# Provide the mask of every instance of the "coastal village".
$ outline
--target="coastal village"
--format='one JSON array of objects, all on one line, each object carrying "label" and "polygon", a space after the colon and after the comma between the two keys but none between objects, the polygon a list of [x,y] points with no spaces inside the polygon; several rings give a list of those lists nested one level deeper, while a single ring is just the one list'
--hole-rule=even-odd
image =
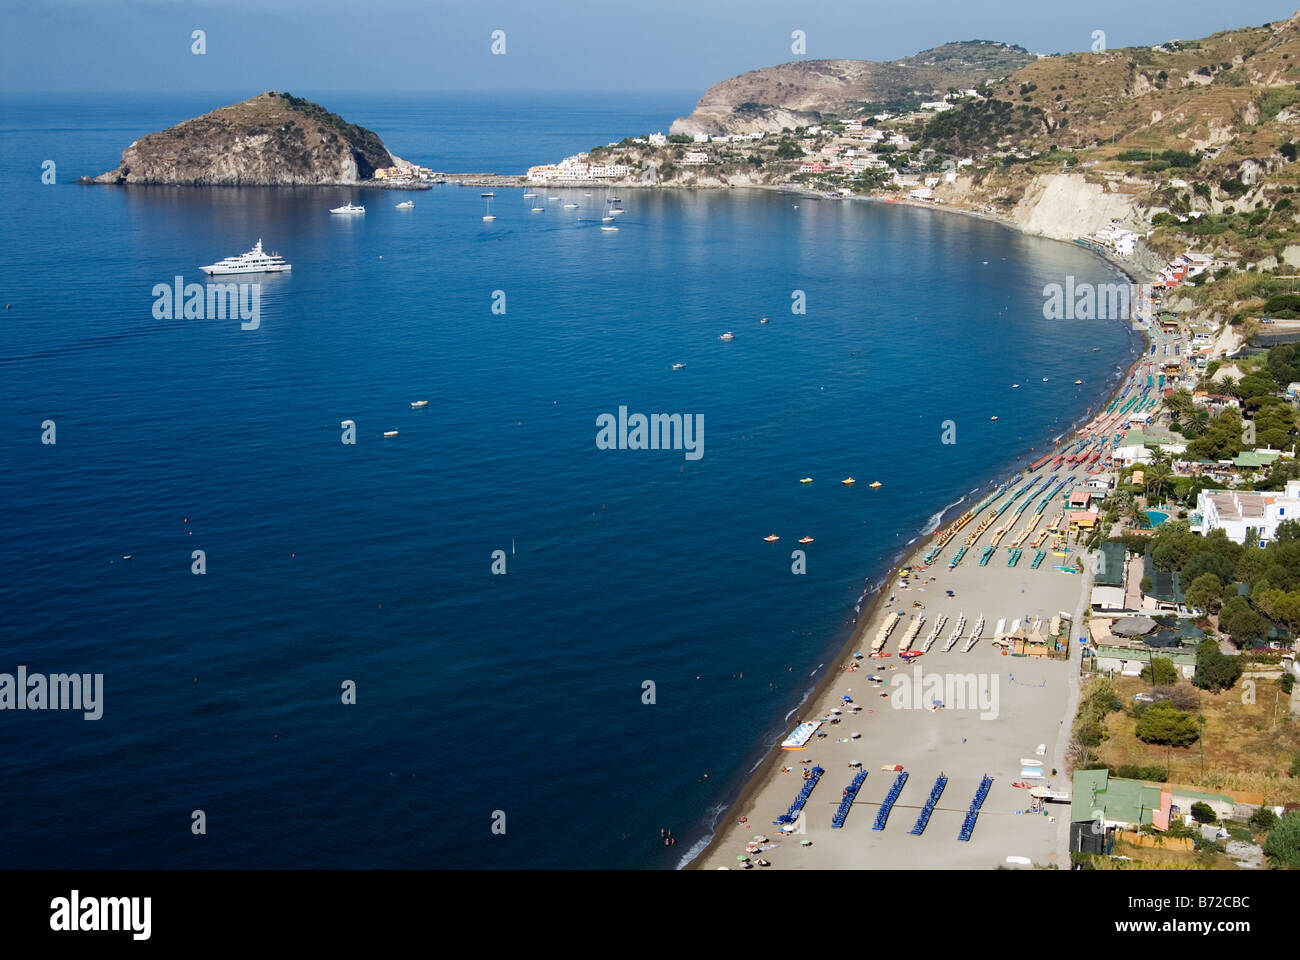
[{"label": "coastal village", "polygon": [[[376,137],[294,97],[271,92],[195,120],[234,142],[248,118],[312,118],[312,146],[328,169],[286,173],[270,161],[258,176],[408,190],[443,184],[549,189],[520,215],[543,212],[564,188],[744,188],[786,192],[818,202],[889,202],[987,218],[1096,251],[1133,281],[1081,291],[1068,276],[1044,289],[1044,320],[1111,320],[1141,331],[1142,352],[1110,398],[1051,450],[1025,450],[1023,466],[950,515],[862,597],[848,650],[797,713],[694,864],[708,868],[1300,868],[1300,692],[1296,689],[1300,604],[1300,226],[1292,200],[1300,180],[1300,18],[1142,50],[1032,58],[1012,74],[855,106],[845,115],[741,101],[723,125],[715,113],[529,168],[525,176],[442,173],[392,157]],[[156,182],[171,142],[195,140],[186,124],[132,143],[119,166],[88,183]],[[203,149],[175,182],[207,182],[216,148]],[[614,233],[615,205],[590,226]],[[355,180],[362,150],[374,174]]]},{"label": "coastal village", "polygon": [[[905,111],[883,111],[764,134],[636,137],[574,159],[640,171],[644,180],[769,187],[829,200],[859,197],[975,213],[1085,246],[1110,260],[1135,282],[1112,290],[1109,315],[1100,295],[1070,316],[1119,318],[1143,332],[1144,351],[1115,395],[1083,427],[923,540],[865,601],[847,659],[792,722],[791,730],[722,824],[701,865],[707,868],[825,868],[1247,869],[1300,866],[1300,644],[1300,294],[1300,239],[1289,198],[1300,178],[1291,166],[1300,145],[1275,137],[1264,157],[1222,166],[1229,142],[1193,145],[1034,144],[1013,136],[966,155],[948,153],[934,132],[955,109],[980,110],[1000,85],[1031,99],[1034,81],[1001,78],[982,87],[938,94]],[[1004,191],[1018,164],[1030,174],[1000,200],[970,187],[982,171]],[[1040,209],[1068,192],[1074,209],[1045,224]],[[1244,65],[1240,56],[1191,74],[1211,79]],[[1185,53],[1190,44],[1152,49],[1157,55]]]},{"label": "coastal village", "polygon": [[[707,868],[1018,868],[1065,869],[1300,867],[1300,647],[1300,304],[1300,232],[1290,199],[1300,184],[1300,81],[1257,94],[1269,56],[1276,76],[1300,70],[1300,27],[1292,21],[1143,50],[1038,58],[1013,74],[786,123],[764,123],[773,105],[741,102],[724,124],[714,112],[530,168],[523,177],[436,174],[419,168],[382,171],[387,185],[449,179],[467,186],[766,189],[824,202],[863,200],[928,207],[987,218],[1090,248],[1134,281],[1076,297],[1068,277],[1055,305],[1073,319],[1111,318],[1143,332],[1144,351],[1114,395],[1073,435],[1027,464],[924,540],[863,601],[849,655],[806,703],[695,864]],[[1157,95],[1181,76],[1179,123],[1161,129],[1161,112],[1116,128],[1112,103],[1087,84],[1100,69],[1129,96]],[[1186,119],[1209,92],[1245,89],[1253,108],[1196,126]]]}]

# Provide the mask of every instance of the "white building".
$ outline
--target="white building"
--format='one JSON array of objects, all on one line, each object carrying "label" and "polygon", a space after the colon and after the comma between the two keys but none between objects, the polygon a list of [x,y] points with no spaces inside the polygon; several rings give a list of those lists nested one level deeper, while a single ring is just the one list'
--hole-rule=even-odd
[{"label": "white building", "polygon": [[945,100],[941,101],[921,102],[920,109],[924,111],[942,112],[953,108],[953,104]]},{"label": "white building", "polygon": [[683,165],[701,165],[709,162],[709,155],[703,151],[687,151],[682,159],[678,162]]},{"label": "white building", "polygon": [[1118,446],[1111,457],[1116,465],[1127,467],[1139,463],[1149,463],[1153,458],[1149,450],[1143,445]]},{"label": "white building", "polygon": [[661,132],[657,132],[650,135],[648,139],[651,146],[661,147],[666,145],[668,141],[666,136]]},{"label": "white building", "polygon": [[1231,490],[1202,490],[1198,496],[1197,509],[1199,524],[1193,524],[1192,531],[1205,535],[1217,529],[1224,529],[1228,537],[1236,543],[1245,544],[1248,530],[1254,530],[1254,538],[1262,549],[1275,537],[1278,526],[1286,520],[1300,518],[1300,479],[1287,482],[1285,491],[1273,492],[1268,491],[1254,492]]},{"label": "white building", "polygon": [[693,138],[695,143],[708,143],[710,138],[708,134],[702,133],[696,133]]}]

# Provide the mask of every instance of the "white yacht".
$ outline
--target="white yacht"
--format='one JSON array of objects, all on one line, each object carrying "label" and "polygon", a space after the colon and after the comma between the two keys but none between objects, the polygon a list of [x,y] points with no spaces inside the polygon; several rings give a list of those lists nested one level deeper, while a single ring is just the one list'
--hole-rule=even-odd
[{"label": "white yacht", "polygon": [[265,254],[260,238],[253,249],[247,253],[226,258],[215,264],[199,267],[207,275],[222,274],[261,273],[282,272],[291,270],[291,265],[276,253]]},{"label": "white yacht", "polygon": [[401,210],[409,209],[413,209],[415,205],[412,200],[409,200],[398,203],[395,208]]},{"label": "white yacht", "polygon": [[365,214],[365,207],[362,205],[355,205],[349,202],[343,206],[330,209],[331,214]]}]

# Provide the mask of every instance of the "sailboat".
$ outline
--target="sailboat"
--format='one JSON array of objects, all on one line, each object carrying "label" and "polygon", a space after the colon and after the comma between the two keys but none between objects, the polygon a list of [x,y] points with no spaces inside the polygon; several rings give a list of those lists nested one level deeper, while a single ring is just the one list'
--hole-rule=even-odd
[{"label": "sailboat", "polygon": [[486,198],[487,204],[487,213],[482,218],[483,221],[493,221],[497,218],[491,213],[491,202],[494,194],[490,192],[481,194],[481,197]]}]

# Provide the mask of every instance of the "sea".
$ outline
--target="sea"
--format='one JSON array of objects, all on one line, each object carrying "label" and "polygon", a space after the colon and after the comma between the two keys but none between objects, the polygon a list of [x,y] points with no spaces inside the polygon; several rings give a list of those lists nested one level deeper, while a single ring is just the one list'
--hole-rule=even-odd
[{"label": "sea", "polygon": [[[409,193],[331,187],[282,189],[77,186],[75,178],[110,170],[133,139],[260,91],[0,98],[0,182],[7,222],[0,245],[0,505],[0,672],[103,674],[99,719],[68,710],[0,710],[0,846],[6,866],[26,868],[679,868],[701,849],[749,773],[798,718],[800,704],[848,638],[858,605],[908,545],[1059,438],[1103,402],[1138,351],[1136,335],[1120,320],[1044,320],[1045,284],[1116,281],[1118,271],[1081,247],[1027,236],[979,219],[905,206],[754,191],[621,190],[617,231],[602,230],[609,190],[482,190],[449,184]],[[346,94],[293,90],[378,133],[395,154],[441,171],[513,173],[624,137],[663,130],[693,107],[693,93]],[[249,250],[258,239],[292,263],[292,272],[259,277],[257,321],[166,313],[163,289],[204,280],[198,266]],[[598,422],[624,415],[680,414],[703,427],[691,449],[601,449]],[[363,218],[328,213],[348,200],[367,206]]]}]

